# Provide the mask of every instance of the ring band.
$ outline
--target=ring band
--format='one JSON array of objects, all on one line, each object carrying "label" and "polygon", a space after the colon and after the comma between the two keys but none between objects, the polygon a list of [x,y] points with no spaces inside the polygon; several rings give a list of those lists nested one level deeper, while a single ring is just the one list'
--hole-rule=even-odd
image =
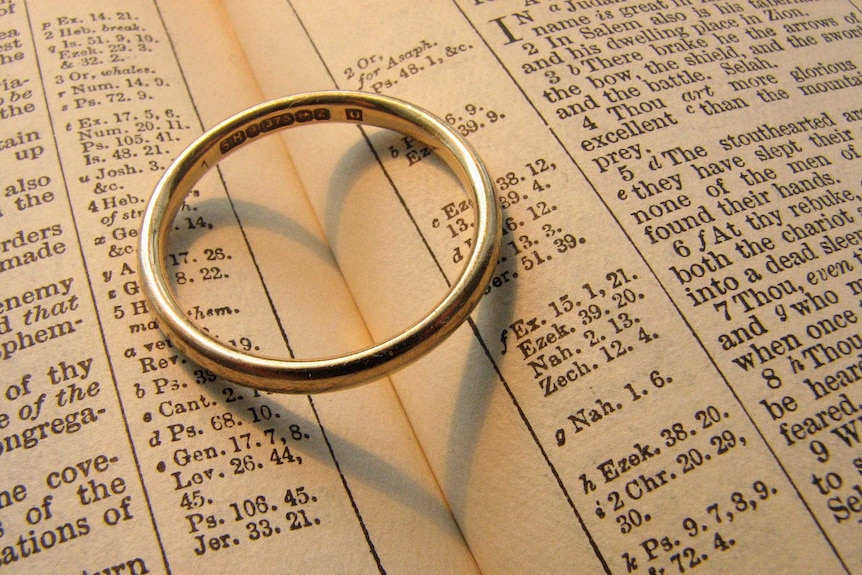
[{"label": "ring band", "polygon": [[[293,393],[314,393],[350,387],[381,378],[419,358],[438,345],[466,319],[478,303],[493,274],[501,244],[500,212],[489,175],[473,148],[443,121],[422,109],[394,98],[351,91],[322,91],[291,96],[260,104],[231,117],[203,134],[178,156],[157,184],[143,217],[138,259],[143,290],[161,329],[182,352],[201,366],[230,381],[266,391]],[[459,276],[443,299],[417,323],[385,341],[341,356],[307,360],[283,359],[240,352],[208,335],[188,320],[170,290],[164,265],[168,233],[186,195],[201,177],[227,155],[263,135],[280,130],[311,124],[328,123],[365,124],[393,130],[433,146],[471,195],[475,216],[472,250]]]}]

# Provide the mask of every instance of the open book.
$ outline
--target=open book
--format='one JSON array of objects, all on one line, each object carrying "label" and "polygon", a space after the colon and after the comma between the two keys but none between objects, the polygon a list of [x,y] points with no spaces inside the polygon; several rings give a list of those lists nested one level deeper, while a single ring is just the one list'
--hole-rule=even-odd
[{"label": "open book", "polygon": [[[0,573],[124,574],[179,573],[862,573],[862,309],[862,9],[849,0],[438,0],[434,2],[304,0],[114,1],[2,0],[0,18]],[[503,250],[493,281],[471,320],[432,354],[383,382],[320,396],[279,396],[238,387],[188,362],[160,332],[140,291],[135,256],[141,212],[158,177],[177,153],[206,128],[259,101],[298,92],[338,88],[397,96],[431,110],[471,140],[492,172],[504,214]],[[240,349],[274,356],[322,357],[365,346],[411,324],[438,300],[470,247],[472,213],[463,191],[426,145],[383,130],[344,126],[292,130],[247,146],[201,180],[176,219],[167,261],[178,296],[197,325]]]}]

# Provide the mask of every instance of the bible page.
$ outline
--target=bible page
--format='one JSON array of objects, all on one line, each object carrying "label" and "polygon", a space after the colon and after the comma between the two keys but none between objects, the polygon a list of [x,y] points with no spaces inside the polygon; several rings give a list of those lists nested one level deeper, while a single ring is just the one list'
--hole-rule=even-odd
[{"label": "bible page", "polygon": [[[262,99],[221,8],[213,2],[62,2],[32,0],[0,2],[0,91],[2,190],[0,207],[0,571],[23,573],[323,573],[476,573],[475,564],[429,470],[393,390],[387,382],[316,398],[271,395],[234,385],[187,361],[160,331],[141,292],[135,255],[143,208],[164,168],[203,130]],[[281,356],[324,356],[367,344],[369,337],[280,140],[271,137],[239,152],[205,177],[188,196],[173,225],[166,261],[170,280],[191,321],[239,350]]]},{"label": "bible page", "polygon": [[[859,313],[860,297],[860,25],[861,12],[853,2],[720,1],[458,0],[428,3],[277,0],[256,4],[225,2],[257,79],[267,97],[318,89],[354,89],[400,97],[430,109],[467,137],[488,164],[504,215],[503,250],[495,277],[471,322],[425,360],[393,377],[397,391],[454,515],[484,573],[719,573],[742,572],[862,573],[859,425],[862,414]],[[437,300],[470,248],[472,215],[463,195],[435,161],[432,147],[398,135],[355,129],[339,134],[288,133],[284,138],[325,230],[364,318],[377,338],[402,327]]]}]

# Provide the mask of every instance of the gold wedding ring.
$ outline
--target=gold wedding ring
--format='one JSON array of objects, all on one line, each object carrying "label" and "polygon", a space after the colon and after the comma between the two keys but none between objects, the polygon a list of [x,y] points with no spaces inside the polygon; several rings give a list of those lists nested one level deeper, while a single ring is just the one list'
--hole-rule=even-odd
[{"label": "gold wedding ring", "polygon": [[[267,391],[293,393],[313,393],[346,388],[381,378],[421,357],[443,341],[468,317],[478,303],[493,273],[501,243],[500,211],[489,175],[473,148],[446,123],[423,109],[394,98],[351,91],[319,91],[277,99],[250,108],[228,119],[206,132],[181,153],[158,182],[143,218],[138,257],[143,290],[161,329],[180,350],[199,365],[230,381]],[[165,262],[168,233],[185,197],[204,174],[230,153],[264,135],[281,130],[305,125],[331,123],[364,124],[389,129],[412,137],[432,147],[454,172],[470,195],[475,215],[471,252],[462,270],[443,299],[418,322],[383,342],[340,356],[306,360],[284,359],[245,353],[222,343],[190,322],[176,300],[168,284]]]}]

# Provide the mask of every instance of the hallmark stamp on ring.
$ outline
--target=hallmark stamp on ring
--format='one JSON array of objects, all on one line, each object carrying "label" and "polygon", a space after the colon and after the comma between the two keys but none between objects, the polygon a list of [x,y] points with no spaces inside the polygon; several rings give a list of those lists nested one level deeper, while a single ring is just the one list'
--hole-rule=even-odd
[{"label": "hallmark stamp on ring", "polygon": [[[219,144],[219,148],[222,154],[226,154],[235,148],[243,144],[247,139],[254,138],[261,134],[286,127],[296,123],[306,123],[314,121],[326,121],[331,119],[331,114],[328,108],[300,109],[294,112],[286,112],[270,118],[266,118],[258,122],[236,131],[222,140]],[[357,110],[360,114],[361,120],[361,111]]]}]

